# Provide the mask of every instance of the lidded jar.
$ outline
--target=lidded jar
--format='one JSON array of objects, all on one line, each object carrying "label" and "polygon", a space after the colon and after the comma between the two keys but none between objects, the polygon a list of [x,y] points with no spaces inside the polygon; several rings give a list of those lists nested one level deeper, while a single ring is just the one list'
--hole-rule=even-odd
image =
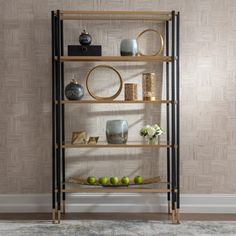
[{"label": "lidded jar", "polygon": [[86,46],[90,45],[92,41],[92,38],[90,34],[84,29],[82,33],[81,33],[79,37],[79,41],[81,45]]},{"label": "lidded jar", "polygon": [[78,100],[82,99],[82,98],[84,95],[84,89],[82,85],[78,84],[78,82],[76,80],[72,79],[72,80],[65,88],[65,95],[68,100]]}]

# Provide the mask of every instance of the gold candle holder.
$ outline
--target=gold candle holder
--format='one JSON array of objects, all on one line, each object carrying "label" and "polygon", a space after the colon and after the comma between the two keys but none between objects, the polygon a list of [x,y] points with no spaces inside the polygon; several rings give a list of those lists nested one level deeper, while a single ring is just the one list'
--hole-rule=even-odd
[{"label": "gold candle holder", "polygon": [[126,83],[125,86],[125,101],[133,101],[137,100],[137,84],[135,83]]},{"label": "gold candle holder", "polygon": [[155,101],[156,99],[156,74],[154,73],[143,73],[142,78],[143,94],[143,100],[146,101]]}]

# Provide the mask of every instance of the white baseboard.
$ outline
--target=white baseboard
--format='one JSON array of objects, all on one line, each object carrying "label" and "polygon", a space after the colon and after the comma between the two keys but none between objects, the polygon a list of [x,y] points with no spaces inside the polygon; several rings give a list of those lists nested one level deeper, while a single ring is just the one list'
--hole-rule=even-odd
[{"label": "white baseboard", "polygon": [[[67,194],[67,212],[126,212],[166,212],[167,210],[166,194],[105,194],[101,193],[91,194],[79,193],[81,194]],[[236,213],[236,194],[181,194],[181,212],[186,213]],[[0,194],[0,213],[21,212],[51,212],[51,194]]]}]

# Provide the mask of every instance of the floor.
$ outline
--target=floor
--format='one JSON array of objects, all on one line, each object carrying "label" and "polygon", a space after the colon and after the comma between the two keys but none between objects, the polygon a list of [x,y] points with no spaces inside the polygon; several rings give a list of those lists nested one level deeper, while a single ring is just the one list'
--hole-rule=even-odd
[{"label": "floor", "polygon": [[[64,216],[62,216],[62,221],[63,219],[70,220],[125,220],[168,220],[169,216],[166,214],[144,213],[68,213]],[[236,221],[236,214],[190,214],[184,213],[186,214],[181,214],[181,220],[196,221]],[[47,213],[0,213],[0,220],[51,220],[51,214]]]},{"label": "floor", "polygon": [[[50,217],[50,215],[26,214],[19,216],[17,213],[14,217],[19,219],[17,220],[0,220],[0,236],[231,236],[236,235],[236,221],[213,221],[213,219],[222,219],[221,217],[201,216],[201,219],[206,219],[209,217],[212,221],[207,220],[189,220],[182,220],[180,224],[172,224],[170,220],[147,220],[151,218],[151,215],[141,214],[127,214],[119,214],[118,216],[114,217],[114,214],[81,214],[77,216],[75,214],[69,217],[77,220],[62,220],[60,224],[52,224],[52,220],[33,220],[32,217],[40,218]],[[102,220],[103,217],[108,218],[109,216],[117,219]],[[229,219],[234,216],[221,216],[225,219]],[[127,220],[133,218],[137,219],[142,216],[142,220]],[[27,218],[30,217],[30,220],[18,220],[21,218]],[[157,219],[156,214],[153,218]],[[158,217],[163,218],[160,214]],[[194,214],[195,219],[198,217]],[[12,216],[7,216],[13,218],[13,214]],[[146,220],[143,220],[144,216]],[[93,218],[97,218],[94,221]]]}]

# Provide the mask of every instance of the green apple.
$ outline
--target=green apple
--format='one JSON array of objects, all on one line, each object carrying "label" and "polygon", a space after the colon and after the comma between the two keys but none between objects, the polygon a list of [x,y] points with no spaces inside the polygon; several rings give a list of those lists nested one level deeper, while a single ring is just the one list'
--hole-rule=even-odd
[{"label": "green apple", "polygon": [[96,178],[93,176],[89,176],[87,179],[87,183],[92,184],[90,185],[94,185],[96,182]]},{"label": "green apple", "polygon": [[99,179],[99,183],[102,185],[106,185],[108,182],[108,178],[106,177],[100,177]]},{"label": "green apple", "polygon": [[143,178],[140,176],[136,176],[134,179],[135,184],[142,184],[143,182]]},{"label": "green apple", "polygon": [[110,178],[110,183],[113,185],[117,185],[119,182],[119,178],[114,176]]},{"label": "green apple", "polygon": [[129,185],[130,181],[129,177],[125,176],[121,179],[122,184],[127,185]]}]

